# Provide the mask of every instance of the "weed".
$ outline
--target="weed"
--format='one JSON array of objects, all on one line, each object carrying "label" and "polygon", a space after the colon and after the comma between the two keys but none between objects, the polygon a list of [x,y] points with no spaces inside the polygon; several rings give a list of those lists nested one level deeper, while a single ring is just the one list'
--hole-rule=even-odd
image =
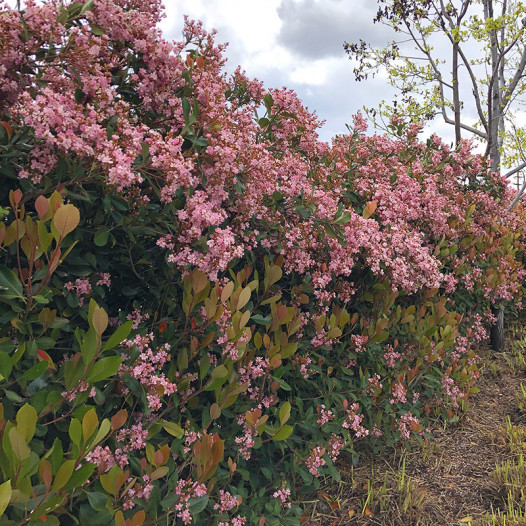
[{"label": "weed", "polygon": [[492,513],[483,518],[481,526],[526,526],[526,502],[522,508],[516,504],[511,496],[508,496],[508,500],[506,504],[506,511],[492,509]]},{"label": "weed", "polygon": [[507,510],[520,508],[526,500],[525,490],[526,486],[526,468],[523,456],[521,452],[516,460],[508,460],[498,466],[490,475],[491,483],[496,495],[503,504],[507,505]]},{"label": "weed", "polygon": [[524,386],[521,382],[520,389],[521,389],[520,393],[518,393],[516,397],[517,403],[518,408],[521,413],[526,413],[526,386]]},{"label": "weed", "polygon": [[367,491],[362,502],[362,515],[367,515],[372,512],[377,515],[381,515],[384,522],[389,522],[401,518],[405,524],[418,524],[419,518],[426,506],[427,496],[425,491],[417,485],[413,479],[406,472],[406,460],[404,456],[397,470],[387,470],[384,474],[382,483],[375,479],[373,471],[370,478],[364,487]]},{"label": "weed", "polygon": [[435,462],[439,462],[442,457],[443,453],[439,447],[436,441],[424,441],[420,446],[420,460],[425,464],[429,464],[433,459]]},{"label": "weed", "polygon": [[506,418],[506,425],[499,430],[496,436],[497,442],[513,455],[520,455],[526,452],[526,426],[512,424],[509,415]]}]

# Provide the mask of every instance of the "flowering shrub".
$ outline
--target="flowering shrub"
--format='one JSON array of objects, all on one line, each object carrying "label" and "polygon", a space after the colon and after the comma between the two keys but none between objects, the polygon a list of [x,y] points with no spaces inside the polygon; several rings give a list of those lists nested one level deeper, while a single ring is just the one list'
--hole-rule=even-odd
[{"label": "flowering shrub", "polygon": [[356,455],[359,441],[374,445],[427,436],[427,419],[439,413],[452,420],[461,401],[476,391],[477,365],[476,345],[485,338],[494,302],[513,302],[520,309],[523,277],[524,211],[506,212],[510,197],[505,185],[465,143],[453,152],[435,136],[423,143],[416,139],[418,128],[392,122],[393,137],[364,135],[366,123],[356,115],[353,131],[326,144],[317,140],[318,121],[289,90],[267,90],[239,70],[228,80],[223,73],[222,47],[196,23],[187,20],[183,42],[165,42],[156,26],[162,14],[159,1],[88,0],[84,2],[26,2],[20,13],[0,2],[0,171],[6,182],[1,188],[0,345],[0,512],[0,524],[156,524],[299,524],[295,495],[318,488],[320,474],[337,478],[340,455]]}]

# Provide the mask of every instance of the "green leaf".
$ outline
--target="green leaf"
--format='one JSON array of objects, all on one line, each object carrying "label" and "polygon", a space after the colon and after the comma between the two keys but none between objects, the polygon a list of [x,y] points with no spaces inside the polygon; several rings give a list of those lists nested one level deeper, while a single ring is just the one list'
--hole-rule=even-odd
[{"label": "green leaf", "polygon": [[7,481],[0,485],[0,517],[2,516],[8,505],[12,494],[11,481],[7,479]]},{"label": "green leaf", "polygon": [[339,225],[343,225],[349,222],[351,218],[351,215],[349,211],[345,211],[341,216],[334,221],[335,224]]},{"label": "green leaf", "polygon": [[37,295],[33,297],[34,301],[39,304],[44,304],[44,305],[49,303],[49,299],[41,295]]},{"label": "green leaf", "polygon": [[143,142],[141,146],[141,155],[143,160],[144,160],[148,157],[149,153],[149,144],[145,142]]},{"label": "green leaf", "polygon": [[7,299],[25,299],[23,295],[23,287],[20,281],[15,273],[10,269],[0,264],[0,297]]},{"label": "green leaf", "polygon": [[291,435],[294,427],[286,424],[281,427],[281,428],[272,438],[273,441],[281,441],[285,440]]},{"label": "green leaf", "polygon": [[49,513],[56,509],[62,503],[65,498],[65,495],[56,495],[49,498],[42,504],[33,511],[32,516],[36,518]]},{"label": "green leaf", "polygon": [[86,482],[93,472],[96,466],[97,465],[87,462],[79,469],[74,471],[71,477],[68,482],[64,485],[64,489],[71,490],[79,487]]},{"label": "green leaf", "polygon": [[17,413],[16,417],[17,427],[17,431],[25,438],[27,444],[33,437],[36,429],[36,425],[38,417],[35,409],[30,405],[26,403]]},{"label": "green leaf", "polygon": [[178,424],[171,422],[164,421],[163,423],[162,421],[162,427],[169,433],[177,438],[181,438],[184,434],[184,430]]},{"label": "green leaf", "polygon": [[32,381],[41,376],[45,373],[48,368],[49,364],[46,360],[39,362],[34,365],[23,374],[20,378],[20,380]]},{"label": "green leaf", "polygon": [[281,358],[284,359],[289,357],[293,355],[296,351],[298,347],[298,343],[296,342],[291,342],[282,347],[281,352]]},{"label": "green leaf", "polygon": [[211,375],[212,378],[224,378],[228,375],[228,371],[226,367],[222,364],[220,364],[220,365],[213,369]]},{"label": "green leaf", "polygon": [[95,245],[101,247],[106,245],[108,241],[110,233],[109,229],[105,227],[102,227],[97,230],[93,240]]},{"label": "green leaf", "polygon": [[209,498],[208,495],[204,495],[204,496],[196,498],[191,498],[188,500],[189,510],[192,515],[196,515],[205,509],[208,503]]},{"label": "green leaf", "polygon": [[98,421],[97,414],[94,408],[93,408],[88,411],[85,414],[82,421],[82,433],[85,443],[93,434],[98,426]]},{"label": "green leaf", "polygon": [[264,104],[270,115],[270,111],[274,103],[274,101],[272,95],[269,93],[267,93],[264,97]]},{"label": "green leaf", "polygon": [[105,34],[106,32],[104,28],[102,27],[92,23],[91,25],[91,29],[92,33],[96,36],[101,36]]},{"label": "green leaf", "polygon": [[73,473],[75,466],[75,460],[65,460],[60,467],[57,472],[54,479],[52,488],[54,492],[55,491],[62,488],[69,480]]},{"label": "green leaf", "polygon": [[44,458],[49,458],[51,462],[52,466],[54,472],[58,471],[58,469],[62,463],[63,459],[63,451],[62,444],[59,438],[55,438],[51,449],[45,454]]},{"label": "green leaf", "polygon": [[80,11],[80,16],[84,15],[87,11],[91,11],[93,8],[94,4],[94,0],[86,0],[86,2],[84,2]]},{"label": "green leaf", "polygon": [[90,444],[90,448],[94,447],[96,445],[102,440],[106,437],[111,428],[111,424],[110,420],[106,418],[101,423],[98,431],[95,437],[91,443]]},{"label": "green leaf", "polygon": [[124,358],[119,356],[110,356],[112,357],[103,358],[95,363],[89,372],[86,379],[88,382],[93,383],[104,380],[109,377],[114,375],[118,370]]},{"label": "green leaf", "polygon": [[380,343],[386,340],[389,336],[389,332],[385,331],[381,331],[373,337],[370,341],[374,343]]},{"label": "green leaf", "polygon": [[56,210],[52,223],[56,229],[60,238],[64,237],[76,228],[80,221],[80,214],[78,209],[72,204],[65,204]]},{"label": "green leaf", "polygon": [[271,325],[272,321],[272,320],[269,316],[265,317],[264,317],[260,314],[254,314],[251,318],[254,322],[258,324],[267,326]]},{"label": "green leaf", "polygon": [[3,378],[3,380],[7,380],[12,371],[13,363],[11,357],[6,353],[2,351],[0,351],[0,374]]},{"label": "green leaf", "polygon": [[80,347],[84,362],[86,366],[91,363],[97,352],[98,343],[96,334],[94,328],[90,328],[84,335]]},{"label": "green leaf", "polygon": [[104,351],[111,349],[119,345],[123,340],[127,338],[132,328],[133,322],[131,321],[127,321],[116,329],[114,333],[110,337],[105,344],[103,350]]},{"label": "green leaf", "polygon": [[13,452],[17,459],[22,462],[30,456],[30,450],[26,443],[24,436],[18,432],[16,428],[12,427],[9,432],[9,438]]},{"label": "green leaf", "polygon": [[93,510],[97,511],[101,511],[106,509],[106,505],[111,501],[109,496],[101,492],[86,492],[89,504]]},{"label": "green leaf", "polygon": [[326,452],[323,456],[326,462],[326,465],[330,474],[333,478],[335,481],[339,482],[341,479],[340,475],[338,471],[334,465],[331,459],[327,453]]},{"label": "green leaf", "polygon": [[270,267],[269,268],[266,274],[265,285],[267,289],[269,287],[281,279],[282,275],[282,270],[279,266],[275,265],[274,265]]},{"label": "green leaf", "polygon": [[201,381],[205,377],[209,370],[210,366],[210,358],[207,353],[206,355],[205,355],[201,358],[199,368],[200,372],[199,373],[199,378]]},{"label": "green leaf", "polygon": [[284,402],[280,408],[279,413],[280,424],[285,424],[287,420],[288,420],[290,416],[291,406],[290,402],[286,401],[287,402]]},{"label": "green leaf", "polygon": [[100,337],[106,329],[108,325],[108,316],[106,312],[103,308],[98,307],[94,310],[91,323],[97,334]]},{"label": "green leaf", "polygon": [[82,435],[82,426],[81,421],[73,417],[70,422],[69,429],[69,435],[72,441],[76,446],[80,446]]},{"label": "green leaf", "polygon": [[183,98],[182,101],[182,107],[185,120],[186,123],[188,123],[190,114],[191,108],[190,104],[187,98]]}]

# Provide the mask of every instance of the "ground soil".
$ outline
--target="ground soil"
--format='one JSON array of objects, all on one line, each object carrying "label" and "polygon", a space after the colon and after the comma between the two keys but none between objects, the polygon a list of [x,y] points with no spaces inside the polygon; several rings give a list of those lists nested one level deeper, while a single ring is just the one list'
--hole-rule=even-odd
[{"label": "ground soil", "polygon": [[[505,353],[495,354],[488,348],[481,349],[482,363],[482,374],[478,384],[480,392],[470,397],[468,406],[457,423],[433,429],[434,438],[427,444],[411,449],[390,450],[361,459],[358,466],[343,469],[341,483],[326,483],[307,504],[307,513],[301,518],[303,526],[381,525],[388,526],[444,526],[468,524],[474,526],[484,523],[483,518],[495,508],[502,507],[490,475],[498,465],[511,456],[504,444],[501,431],[506,425],[507,417],[514,425],[526,425],[526,418],[518,411],[517,400],[521,382],[526,386],[526,372],[510,365],[510,339]],[[405,461],[405,482],[410,477],[410,491],[400,491],[403,458]],[[368,486],[376,490],[367,502]]]}]

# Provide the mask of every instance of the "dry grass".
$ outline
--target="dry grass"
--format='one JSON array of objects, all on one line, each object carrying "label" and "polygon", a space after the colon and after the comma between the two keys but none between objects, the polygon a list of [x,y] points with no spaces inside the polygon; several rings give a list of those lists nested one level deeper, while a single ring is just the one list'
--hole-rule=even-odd
[{"label": "dry grass", "polygon": [[470,402],[460,420],[446,429],[434,429],[434,440],[411,449],[387,450],[379,454],[364,455],[358,466],[339,465],[343,477],[340,483],[328,482],[308,501],[302,502],[308,511],[302,518],[302,526],[380,525],[385,526],[526,526],[526,386],[526,322],[514,324],[510,329],[506,352],[496,355],[487,348],[480,350],[483,360],[482,375],[478,385],[480,392],[470,398]]}]

